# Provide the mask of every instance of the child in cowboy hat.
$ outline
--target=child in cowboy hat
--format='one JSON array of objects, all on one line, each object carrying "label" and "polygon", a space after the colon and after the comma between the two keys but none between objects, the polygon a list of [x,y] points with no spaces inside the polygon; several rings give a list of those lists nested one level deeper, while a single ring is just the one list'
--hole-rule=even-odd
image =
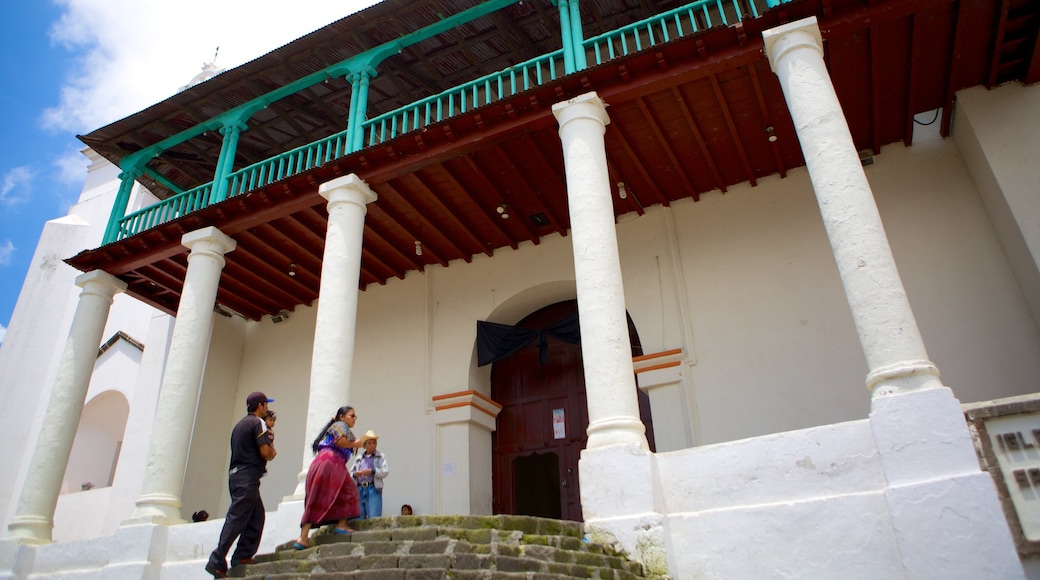
[{"label": "child in cowboy hat", "polygon": [[382,452],[377,450],[378,435],[372,430],[368,430],[361,438],[365,452],[357,458],[351,470],[359,491],[361,512],[360,519],[366,519],[382,516],[382,500],[383,480],[389,473],[389,467],[385,456]]}]

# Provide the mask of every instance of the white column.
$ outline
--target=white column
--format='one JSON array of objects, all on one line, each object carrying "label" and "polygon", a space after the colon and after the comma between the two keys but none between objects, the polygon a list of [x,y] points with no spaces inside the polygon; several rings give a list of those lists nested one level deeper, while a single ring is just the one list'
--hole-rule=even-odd
[{"label": "white column", "polygon": [[223,255],[236,249],[237,243],[215,227],[207,227],[182,236],[182,244],[191,250],[158,401],[141,494],[137,499],[134,513],[124,524],[146,523],[169,524],[185,523],[181,513],[181,498],[185,469],[195,413],[212,329],[212,318],[221,271],[226,262]]},{"label": "white column", "polygon": [[822,38],[814,17],[765,31],[763,36],[770,63],[779,80],[792,117],[862,346],[868,365],[867,387],[877,396],[905,390],[941,387],[938,369],[929,359],[893,258],[876,205],[823,59]]},{"label": "white column", "polygon": [[625,305],[604,141],[605,127],[609,121],[603,101],[594,93],[587,93],[572,100],[554,105],[553,112],[559,122],[565,161],[569,211],[571,223],[582,352],[588,403],[589,420],[587,449],[616,444],[632,444],[648,450],[644,424],[640,420]]},{"label": "white column", "polygon": [[313,457],[310,445],[313,439],[340,406],[348,405],[353,364],[364,223],[368,204],[376,201],[377,195],[354,173],[323,184],[319,188],[319,194],[328,200],[327,209],[329,217],[323,260],[312,357],[311,378],[302,468],[293,498],[302,499],[307,469]]},{"label": "white column", "polygon": [[53,527],[53,520],[61,485],[68,463],[104,330],[115,294],[125,291],[126,283],[105,272],[96,270],[77,276],[76,283],[82,289],[41,429],[22,490],[16,514],[8,526],[11,535],[29,540],[50,541]]},{"label": "white column", "polygon": [[874,389],[870,425],[887,484],[884,493],[893,538],[902,557],[903,577],[910,580],[938,578],[1022,578],[1022,568],[989,473],[981,471],[959,402],[940,381],[938,370],[928,357],[900,279],[872,195],[823,60],[821,33],[814,17],[763,32],[768,58],[780,81],[798,136],[869,367],[867,386]]}]

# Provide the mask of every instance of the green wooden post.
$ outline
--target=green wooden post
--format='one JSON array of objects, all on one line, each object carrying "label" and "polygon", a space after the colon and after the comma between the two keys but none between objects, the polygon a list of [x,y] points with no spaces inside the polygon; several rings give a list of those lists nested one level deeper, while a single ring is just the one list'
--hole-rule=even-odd
[{"label": "green wooden post", "polygon": [[211,203],[217,203],[227,198],[228,190],[228,176],[234,169],[234,160],[241,131],[248,128],[245,124],[239,121],[229,121],[219,130],[223,136],[222,148],[219,155],[215,171],[211,196]]},{"label": "green wooden post", "polygon": [[[370,81],[372,69],[366,68],[353,75],[357,80],[352,82],[352,91],[351,114],[348,126],[352,129],[348,134],[351,152],[356,152],[364,147],[364,131],[362,126],[366,119],[367,111],[367,104]],[[354,89],[355,85],[357,89],[355,93]]]},{"label": "green wooden post", "polygon": [[571,15],[569,7],[569,0],[554,0],[552,3],[557,5],[559,12],[562,45],[564,57],[565,73],[568,74],[575,72],[574,46],[572,38]]},{"label": "green wooden post", "polygon": [[103,244],[107,244],[118,240],[119,223],[125,215],[131,193],[135,180],[142,172],[138,169],[134,168],[129,170],[124,170],[119,174],[120,184],[116,199],[112,208],[103,239]]},{"label": "green wooden post", "polygon": [[587,62],[585,50],[583,44],[584,40],[583,33],[583,28],[579,8],[579,0],[570,0],[569,5],[571,15],[570,20],[570,37],[573,44],[574,71],[583,70],[587,67]]},{"label": "green wooden post", "polygon": [[351,85],[351,102],[348,120],[346,143],[349,154],[357,150],[355,146],[355,135],[360,131],[360,124],[357,120],[355,112],[356,108],[356,104],[360,94],[360,73],[352,73],[346,76]]}]

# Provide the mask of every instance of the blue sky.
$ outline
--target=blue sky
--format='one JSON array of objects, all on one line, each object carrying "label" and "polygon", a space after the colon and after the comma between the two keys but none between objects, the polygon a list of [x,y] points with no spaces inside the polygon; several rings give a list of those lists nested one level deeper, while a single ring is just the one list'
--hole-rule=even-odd
[{"label": "blue sky", "polygon": [[0,191],[0,340],[2,344],[44,222],[66,215],[77,200],[86,171],[86,158],[79,153],[83,146],[76,137],[131,114],[169,96],[195,76],[219,48],[216,65],[229,69],[259,56],[339,18],[374,4],[379,0],[301,0],[289,6],[281,0],[179,0],[173,3],[150,0],[1,0],[0,20],[4,25],[0,40]]}]

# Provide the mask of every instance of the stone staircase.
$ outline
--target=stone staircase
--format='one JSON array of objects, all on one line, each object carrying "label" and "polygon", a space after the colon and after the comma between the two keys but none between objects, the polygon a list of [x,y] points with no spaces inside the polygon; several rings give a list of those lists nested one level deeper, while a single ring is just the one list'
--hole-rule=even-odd
[{"label": "stone staircase", "polygon": [[608,546],[586,542],[582,523],[523,516],[401,516],[352,521],[355,532],[348,536],[334,535],[329,526],[312,534],[309,550],[293,550],[291,541],[279,546],[274,553],[256,555],[256,564],[235,566],[229,572],[230,577],[277,580],[339,578],[375,580],[430,580],[449,579],[472,580],[542,580],[569,578],[632,580],[645,577],[643,566]]}]

